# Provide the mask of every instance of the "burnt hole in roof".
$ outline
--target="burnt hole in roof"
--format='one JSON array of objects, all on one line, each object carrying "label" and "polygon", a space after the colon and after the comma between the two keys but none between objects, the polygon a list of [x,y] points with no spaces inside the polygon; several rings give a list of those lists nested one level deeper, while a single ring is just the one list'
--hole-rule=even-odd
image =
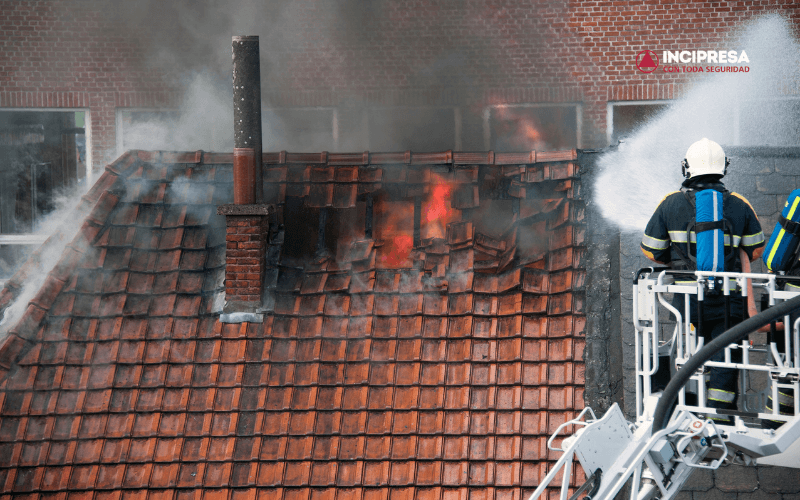
[{"label": "burnt hole in roof", "polygon": [[283,262],[288,264],[294,262],[300,263],[313,257],[317,251],[320,212],[320,208],[312,208],[305,205],[304,199],[299,197],[287,196],[284,211],[284,225],[285,231],[283,249]]},{"label": "burnt hole in roof", "polygon": [[301,282],[304,274],[302,269],[280,266],[279,271],[276,290],[280,292],[290,292],[299,291]]}]

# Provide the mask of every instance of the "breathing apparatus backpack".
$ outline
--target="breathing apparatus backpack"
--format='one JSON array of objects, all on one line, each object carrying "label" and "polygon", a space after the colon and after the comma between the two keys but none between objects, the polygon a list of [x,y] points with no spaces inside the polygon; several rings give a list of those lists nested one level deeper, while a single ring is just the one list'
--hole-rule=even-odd
[{"label": "breathing apparatus backpack", "polygon": [[[732,236],[731,225],[724,217],[724,204],[729,194],[712,189],[706,189],[699,191],[687,190],[683,193],[695,209],[695,221],[688,223],[686,230],[687,254],[683,253],[676,244],[673,247],[688,269],[704,271],[721,271],[730,270],[735,253],[732,244],[725,246],[725,234],[732,243]],[[692,232],[696,235],[695,254],[691,253]]]},{"label": "breathing apparatus backpack", "polygon": [[798,255],[800,248],[800,188],[791,192],[781,213],[763,254],[763,260],[770,271],[784,274],[794,270],[798,267]]}]

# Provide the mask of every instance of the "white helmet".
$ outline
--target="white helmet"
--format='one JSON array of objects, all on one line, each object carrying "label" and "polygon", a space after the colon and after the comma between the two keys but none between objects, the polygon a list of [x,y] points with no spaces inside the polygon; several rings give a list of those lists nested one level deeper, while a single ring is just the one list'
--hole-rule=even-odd
[{"label": "white helmet", "polygon": [[685,159],[681,163],[683,176],[688,179],[696,176],[710,174],[725,175],[729,161],[720,145],[704,137],[690,146],[687,151]]}]

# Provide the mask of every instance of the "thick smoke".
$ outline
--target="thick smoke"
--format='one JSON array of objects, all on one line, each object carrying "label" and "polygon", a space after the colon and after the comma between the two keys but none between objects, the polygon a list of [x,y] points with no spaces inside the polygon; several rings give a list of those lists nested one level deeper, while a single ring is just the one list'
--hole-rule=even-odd
[{"label": "thick smoke", "polygon": [[[400,3],[381,0],[369,1],[305,2],[282,0],[192,0],[117,2],[110,0],[80,0],[95,9],[99,7],[108,29],[120,40],[136,40],[140,69],[153,75],[164,75],[165,88],[174,88],[182,96],[178,123],[155,120],[126,130],[124,149],[197,149],[230,151],[233,145],[230,135],[232,108],[230,87],[232,34],[260,36],[264,150],[323,151],[484,149],[483,119],[484,89],[501,74],[516,87],[527,87],[532,83],[508,70],[508,60],[520,60],[566,78],[570,72],[553,47],[553,33],[559,30],[542,19],[513,19],[511,29],[507,7],[464,6],[461,2],[444,2],[422,16]],[[334,93],[337,108],[314,108],[329,104],[329,94]],[[563,10],[567,3],[549,1],[548,8]],[[521,150],[534,149],[535,143],[514,145]],[[461,113],[461,129],[455,127],[455,113]],[[337,131],[333,131],[333,112],[337,113]],[[443,26],[438,30],[429,28],[431,24]]]},{"label": "thick smoke", "polygon": [[[596,200],[606,218],[616,223],[624,230],[642,230],[659,202],[666,194],[679,188],[682,181],[680,163],[690,145],[704,136],[723,145],[757,146],[762,145],[778,146],[794,144],[798,135],[799,119],[797,101],[787,100],[787,94],[797,94],[800,45],[793,35],[790,22],[778,15],[767,15],[754,20],[725,42],[719,44],[719,49],[745,50],[750,60],[749,73],[699,73],[692,82],[693,87],[684,98],[676,101],[665,111],[642,127],[620,145],[618,150],[606,154],[598,161],[602,170],[596,185]],[[735,180],[740,173],[732,163],[727,180]],[[708,47],[686,47],[705,51]]]},{"label": "thick smoke", "polygon": [[159,119],[155,118],[145,122],[139,122],[125,127],[124,149],[161,150],[186,150],[231,151],[233,147],[232,91],[229,82],[224,82],[209,73],[196,73],[189,77],[178,115],[175,119]]},{"label": "thick smoke", "polygon": [[[170,2],[151,0],[123,3],[101,0],[99,4],[104,17],[127,37],[138,41],[145,65],[176,79],[172,83],[181,96],[177,116],[161,118],[155,115],[146,121],[125,127],[123,149],[233,151],[233,114],[231,80],[231,35],[257,35],[260,39],[261,65],[263,150],[317,151],[337,149],[329,132],[325,137],[303,125],[315,120],[332,122],[332,110],[298,121],[294,115],[290,123],[283,119],[281,110],[271,104],[269,94],[294,89],[312,89],[319,86],[291,79],[293,60],[310,46],[333,48],[336,44],[336,28],[349,14],[348,9],[367,17],[380,8],[379,2],[367,9],[358,8],[363,2],[318,2],[312,9],[304,3],[281,0],[235,0],[228,2],[213,0],[177,0]],[[317,68],[328,84],[342,80],[345,72],[338,57],[332,57],[324,68]]]},{"label": "thick smoke", "polygon": [[[194,150],[217,151],[233,151],[233,121],[232,90],[229,74],[227,79],[206,71],[192,73],[185,78],[184,90],[178,112],[160,117],[154,112],[148,120],[125,125],[123,149],[190,151]],[[266,102],[262,102],[262,147],[264,151],[272,151],[290,149],[287,145],[302,146],[304,151],[333,150],[330,134],[322,134],[313,128],[314,110],[308,111],[308,128],[288,130],[278,110],[270,109]]]},{"label": "thick smoke", "polygon": [[294,82],[285,81],[286,68],[293,54],[303,50],[304,45],[312,42],[321,46],[333,44],[329,27],[338,16],[336,5],[320,3],[318,15],[330,21],[310,27],[306,9],[297,2],[244,0],[225,2],[214,0],[178,0],[170,2],[151,0],[123,3],[101,0],[98,5],[110,26],[116,26],[123,36],[138,42],[144,66],[175,80],[170,82],[181,96],[176,115],[160,117],[154,113],[147,121],[124,125],[124,149],[233,151],[233,114],[231,80],[231,35],[256,35],[260,37],[261,59],[263,149],[279,150],[303,144],[303,150],[334,150],[330,137],[323,141],[313,132],[288,126],[269,101],[268,93],[294,88]]}]

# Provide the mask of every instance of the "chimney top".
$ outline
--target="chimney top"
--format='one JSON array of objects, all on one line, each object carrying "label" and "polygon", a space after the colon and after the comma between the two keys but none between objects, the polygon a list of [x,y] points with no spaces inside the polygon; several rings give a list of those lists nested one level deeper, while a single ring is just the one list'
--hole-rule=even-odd
[{"label": "chimney top", "polygon": [[262,202],[262,182],[261,167],[262,145],[260,67],[259,40],[258,36],[233,36],[232,41],[232,72],[234,123],[234,204],[256,204]]}]

